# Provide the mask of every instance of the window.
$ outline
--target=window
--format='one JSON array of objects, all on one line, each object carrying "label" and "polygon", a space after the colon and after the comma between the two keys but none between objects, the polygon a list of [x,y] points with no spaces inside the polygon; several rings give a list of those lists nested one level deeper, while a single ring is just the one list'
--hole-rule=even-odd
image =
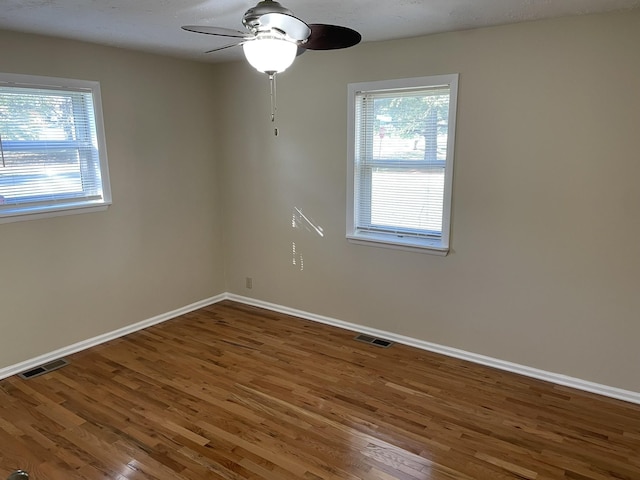
[{"label": "window", "polygon": [[111,202],[100,98],[100,90],[98,82],[5,74],[0,74],[0,222],[14,221],[40,217],[105,209]]},{"label": "window", "polygon": [[349,84],[349,140],[347,238],[352,242],[393,247],[446,255],[449,249],[450,219],[457,85],[458,75],[439,76]]}]

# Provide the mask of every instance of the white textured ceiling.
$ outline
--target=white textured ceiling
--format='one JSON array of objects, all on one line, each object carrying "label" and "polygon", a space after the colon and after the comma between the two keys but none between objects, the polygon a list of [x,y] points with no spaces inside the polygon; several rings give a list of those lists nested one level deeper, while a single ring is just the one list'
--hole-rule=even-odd
[{"label": "white textured ceiling", "polygon": [[[231,43],[224,38],[185,32],[179,27],[190,24],[216,26],[242,30],[241,18],[244,12],[255,4],[258,0],[0,0],[0,29],[13,30],[81,40],[97,43],[213,62],[233,60],[242,57],[241,48],[233,48],[206,55],[201,52]],[[327,23],[347,26],[361,32],[364,42],[419,36],[427,34],[519,22],[538,19],[636,8],[640,8],[640,0],[336,0],[281,0],[282,4],[307,23]]]}]

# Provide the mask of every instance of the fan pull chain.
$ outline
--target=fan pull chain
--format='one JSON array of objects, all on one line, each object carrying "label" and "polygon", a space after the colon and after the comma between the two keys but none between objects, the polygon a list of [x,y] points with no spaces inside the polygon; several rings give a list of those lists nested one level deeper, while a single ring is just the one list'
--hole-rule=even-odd
[{"label": "fan pull chain", "polygon": [[0,134],[0,152],[2,160],[2,166],[5,167],[6,167],[5,161],[4,150],[2,142],[2,137]]},{"label": "fan pull chain", "polygon": [[276,72],[272,73],[269,73],[270,88],[271,108],[271,122],[274,123],[274,135],[278,137],[278,129],[275,125],[276,114],[277,108],[277,99],[276,76]]}]

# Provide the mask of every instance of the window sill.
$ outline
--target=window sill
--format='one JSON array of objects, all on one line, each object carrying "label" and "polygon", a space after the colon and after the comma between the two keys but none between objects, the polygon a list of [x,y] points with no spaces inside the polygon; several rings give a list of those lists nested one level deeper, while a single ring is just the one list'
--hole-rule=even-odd
[{"label": "window sill", "polygon": [[368,246],[394,249],[433,255],[444,256],[448,255],[449,251],[448,245],[444,245],[441,240],[433,239],[423,239],[408,237],[401,237],[384,234],[366,233],[359,233],[357,234],[348,234],[347,239],[349,243]]},{"label": "window sill", "polygon": [[24,208],[20,209],[9,209],[3,210],[0,214],[0,224],[46,218],[59,216],[81,214],[106,210],[112,203],[106,203],[83,205],[65,206],[57,206],[54,208],[38,208],[28,209]]}]

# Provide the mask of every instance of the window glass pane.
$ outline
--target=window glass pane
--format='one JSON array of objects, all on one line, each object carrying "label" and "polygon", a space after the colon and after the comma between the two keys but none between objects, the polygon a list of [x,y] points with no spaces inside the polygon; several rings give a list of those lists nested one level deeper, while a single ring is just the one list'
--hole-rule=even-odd
[{"label": "window glass pane", "polygon": [[74,112],[74,102],[83,102],[83,93],[65,93],[54,90],[37,89],[13,87],[0,87],[0,117],[2,121],[2,133],[4,141],[53,140],[73,140],[77,138],[76,125],[76,115],[79,122],[86,122],[86,117],[83,112],[79,111]]},{"label": "window glass pane", "polygon": [[442,230],[443,197],[444,189],[444,168],[417,169],[374,168],[372,178],[371,211],[371,225],[383,229],[400,232],[404,230],[412,230],[418,233],[439,234]]},{"label": "window glass pane", "polygon": [[35,150],[13,150],[5,148],[4,165],[0,172],[0,192],[5,200],[5,204],[16,203],[34,198],[54,198],[58,195],[77,194],[82,194],[83,189],[78,151],[73,149],[62,149],[54,151],[44,148],[39,151]]},{"label": "window glass pane", "polygon": [[434,162],[439,161],[444,162],[446,155],[449,97],[449,91],[438,90],[419,95],[402,95],[393,97],[383,96],[379,98],[373,97],[373,127],[372,149],[373,159],[390,159]]}]

